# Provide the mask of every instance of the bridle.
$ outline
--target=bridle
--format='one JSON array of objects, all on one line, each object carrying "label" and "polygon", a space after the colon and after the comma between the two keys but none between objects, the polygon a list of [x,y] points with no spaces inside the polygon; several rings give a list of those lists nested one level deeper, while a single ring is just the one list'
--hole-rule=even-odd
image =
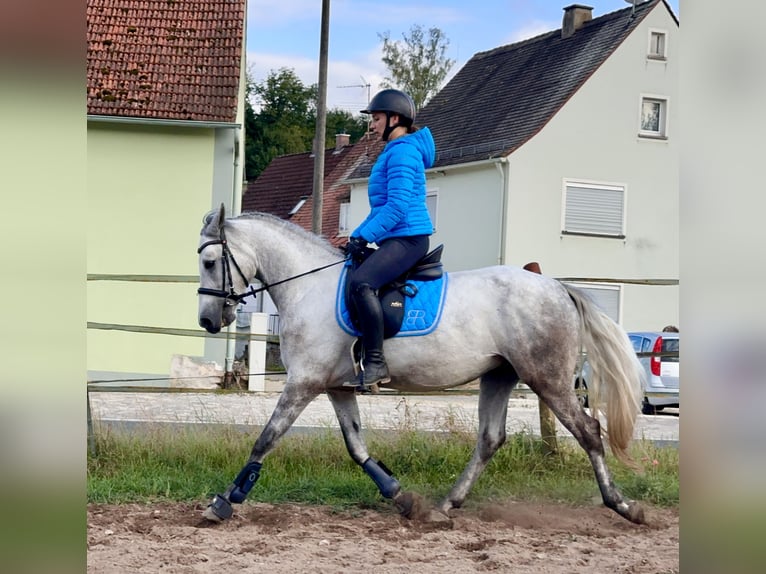
[{"label": "bridle", "polygon": [[[346,258],[276,282],[269,285],[264,282],[262,287],[256,289],[251,286],[248,290],[242,293],[238,293],[234,290],[232,265],[246,286],[250,283],[242,271],[228,246],[223,227],[221,225],[219,238],[208,241],[199,246],[197,253],[199,254],[207,247],[213,245],[222,245],[221,265],[222,271],[221,289],[215,289],[200,287],[197,291],[198,295],[208,295],[223,298],[225,306],[232,306],[238,304],[246,297],[255,295],[272,287],[345,262]],[[228,285],[228,291],[224,290]]]}]

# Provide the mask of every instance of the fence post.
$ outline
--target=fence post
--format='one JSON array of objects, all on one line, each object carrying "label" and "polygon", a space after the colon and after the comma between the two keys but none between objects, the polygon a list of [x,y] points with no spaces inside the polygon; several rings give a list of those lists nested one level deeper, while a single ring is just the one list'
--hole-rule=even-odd
[{"label": "fence post", "polygon": [[[549,455],[557,453],[556,420],[554,414],[544,402],[538,396],[538,402],[540,426],[541,436],[544,454]],[[534,273],[541,274],[540,265],[536,262],[531,262],[522,267],[526,270]]]},{"label": "fence post", "polygon": [[96,456],[97,453],[96,448],[96,444],[93,426],[93,423],[91,411],[90,396],[90,390],[86,387],[87,413],[87,439],[89,452],[92,456]]},{"label": "fence post", "polygon": [[[251,338],[249,341],[249,348],[248,367],[249,365],[248,388],[249,391],[265,391],[265,385],[266,355],[267,343],[264,336],[262,340],[256,340]],[[263,336],[267,333],[268,325],[268,314],[264,313],[251,313],[250,330],[251,335],[255,334]]]}]

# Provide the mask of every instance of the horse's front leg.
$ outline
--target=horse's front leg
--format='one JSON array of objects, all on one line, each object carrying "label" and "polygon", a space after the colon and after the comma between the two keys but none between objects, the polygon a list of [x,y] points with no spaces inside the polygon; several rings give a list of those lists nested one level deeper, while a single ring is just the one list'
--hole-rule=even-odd
[{"label": "horse's front leg", "polygon": [[337,389],[328,389],[327,394],[335,411],[347,449],[351,457],[365,472],[374,481],[380,492],[386,498],[396,500],[400,492],[400,486],[397,480],[383,463],[369,456],[365,442],[361,434],[361,421],[356,396],[352,389],[345,388]]},{"label": "horse's front leg", "polygon": [[307,382],[293,379],[289,379],[269,420],[254,444],[248,461],[234,480],[223,494],[217,494],[203,513],[203,517],[214,522],[219,522],[228,518],[233,514],[232,503],[242,503],[258,479],[263,459],[275,447],[277,442],[289,429],[304,409],[322,391],[321,387]]}]

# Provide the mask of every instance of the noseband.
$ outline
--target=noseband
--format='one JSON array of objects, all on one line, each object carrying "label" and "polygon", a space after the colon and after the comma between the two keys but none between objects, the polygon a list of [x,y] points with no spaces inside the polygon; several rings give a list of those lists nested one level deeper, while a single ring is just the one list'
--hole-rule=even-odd
[{"label": "noseband", "polygon": [[[238,294],[234,288],[231,268],[232,264],[246,286],[250,284],[241,270],[228,246],[223,227],[220,227],[220,238],[201,244],[197,251],[198,255],[207,247],[213,245],[222,245],[222,254],[221,258],[222,264],[222,289],[212,289],[200,287],[196,292],[200,295],[209,295],[225,299],[224,306],[236,305],[245,298],[275,286],[345,262],[345,259],[319,267],[292,277],[275,282],[269,285],[262,281],[263,286],[255,290],[252,286],[246,292]],[[224,290],[228,284],[228,291]]]}]

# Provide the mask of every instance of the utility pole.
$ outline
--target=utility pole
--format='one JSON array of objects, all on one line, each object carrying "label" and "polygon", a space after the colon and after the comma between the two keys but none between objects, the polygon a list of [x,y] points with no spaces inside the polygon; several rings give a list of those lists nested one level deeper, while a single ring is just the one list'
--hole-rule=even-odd
[{"label": "utility pole", "polygon": [[313,189],[312,231],[317,234],[321,234],[322,228],[323,190],[324,170],[326,119],[327,79],[328,46],[329,30],[330,0],[322,0],[322,6],[318,90],[317,116],[316,129],[314,141],[314,166]]}]

